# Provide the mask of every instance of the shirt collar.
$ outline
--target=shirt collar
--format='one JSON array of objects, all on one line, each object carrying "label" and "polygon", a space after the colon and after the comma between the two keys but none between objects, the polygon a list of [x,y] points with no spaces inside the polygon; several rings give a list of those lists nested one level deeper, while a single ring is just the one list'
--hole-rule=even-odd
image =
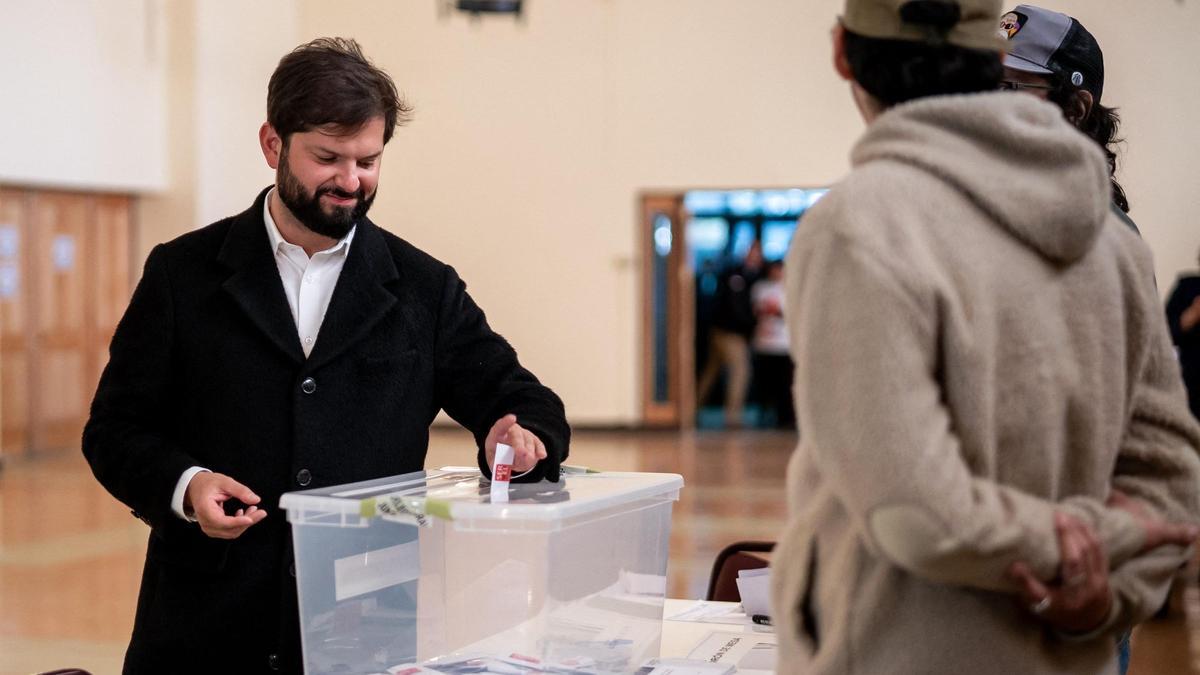
[{"label": "shirt collar", "polygon": [[[279,253],[283,245],[296,246],[286,241],[282,236],[270,212],[269,207],[272,194],[277,190],[273,186],[264,199],[263,216],[271,247],[272,253]],[[337,253],[346,254],[356,232],[357,226],[355,224],[346,235],[332,246],[316,253],[332,254]]]}]

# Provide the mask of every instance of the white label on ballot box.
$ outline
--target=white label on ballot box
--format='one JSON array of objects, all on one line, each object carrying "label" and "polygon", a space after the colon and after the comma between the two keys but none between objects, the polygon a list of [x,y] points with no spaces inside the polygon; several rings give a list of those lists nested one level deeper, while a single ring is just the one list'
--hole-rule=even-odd
[{"label": "white label on ballot box", "polygon": [[338,602],[349,598],[379,590],[417,579],[420,574],[418,541],[412,541],[405,543],[335,560],[334,565],[335,597]]}]

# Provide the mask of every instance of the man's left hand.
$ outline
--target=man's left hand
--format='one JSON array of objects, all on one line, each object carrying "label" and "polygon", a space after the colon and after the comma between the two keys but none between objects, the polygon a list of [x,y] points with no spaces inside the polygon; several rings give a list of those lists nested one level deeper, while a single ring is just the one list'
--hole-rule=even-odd
[{"label": "man's left hand", "polygon": [[514,452],[513,469],[514,474],[524,473],[534,468],[539,461],[547,457],[545,446],[536,435],[520,426],[515,415],[509,413],[495,422],[487,436],[485,442],[485,450],[488,466],[494,468],[496,443],[504,443],[512,447]]}]

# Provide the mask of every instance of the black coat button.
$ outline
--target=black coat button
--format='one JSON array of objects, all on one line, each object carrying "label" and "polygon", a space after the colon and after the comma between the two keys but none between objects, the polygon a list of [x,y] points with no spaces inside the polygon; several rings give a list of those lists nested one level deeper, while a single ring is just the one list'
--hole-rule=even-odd
[{"label": "black coat button", "polygon": [[291,577],[295,578],[296,576],[296,572],[295,563],[294,562],[290,564],[289,565],[289,573]]},{"label": "black coat button", "polygon": [[301,391],[306,394],[311,394],[315,392],[317,387],[315,379],[311,377],[306,377],[301,383]]},{"label": "black coat button", "polygon": [[278,655],[274,653],[268,655],[268,665],[271,670],[276,671],[280,670],[280,660]]},{"label": "black coat button", "polygon": [[302,487],[308,486],[312,480],[312,473],[307,469],[300,469],[296,476],[297,484]]}]

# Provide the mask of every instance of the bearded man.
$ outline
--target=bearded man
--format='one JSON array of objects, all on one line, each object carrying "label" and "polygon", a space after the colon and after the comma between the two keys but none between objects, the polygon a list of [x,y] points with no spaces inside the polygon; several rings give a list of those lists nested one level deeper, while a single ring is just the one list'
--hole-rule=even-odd
[{"label": "bearded man", "polygon": [[352,40],[318,38],[283,57],[268,85],[267,118],[259,133],[261,150],[277,178],[246,211],[155,247],[114,339],[83,438],[83,451],[99,481],[151,528],[133,635],[126,656],[124,673],[301,672],[295,569],[289,527],[276,508],[280,494],[422,470],[432,421],[443,409],[477,438],[479,467],[487,474],[498,441],[515,447],[514,469],[528,480],[557,479],[570,434],[561,400],[520,365],[513,349],[490,326],[454,270],[374,224],[366,215],[376,194],[385,143],[411,113],[388,74],[371,64]]}]

